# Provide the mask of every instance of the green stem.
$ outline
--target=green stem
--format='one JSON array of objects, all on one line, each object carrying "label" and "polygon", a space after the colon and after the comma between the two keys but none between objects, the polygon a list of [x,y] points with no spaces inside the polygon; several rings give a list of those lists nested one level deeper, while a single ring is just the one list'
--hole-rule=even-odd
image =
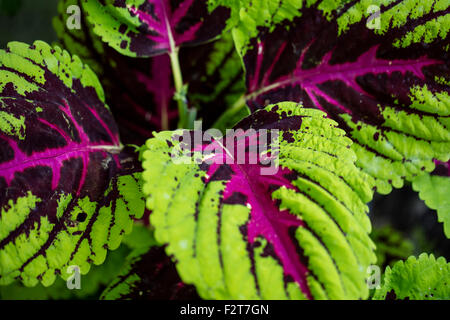
[{"label": "green stem", "polygon": [[179,114],[179,118],[178,127],[181,128],[189,128],[188,109],[187,96],[186,88],[183,83],[182,74],[178,56],[179,49],[176,47],[169,53],[170,57],[175,88],[175,93],[174,97],[177,101]]},{"label": "green stem", "polygon": [[232,117],[243,109],[246,105],[247,98],[246,95],[241,95],[238,100],[235,101],[232,106],[221,115],[215,122],[212,127],[215,128],[221,127],[221,124],[227,120],[227,119]]},{"label": "green stem", "polygon": [[243,107],[246,105],[247,98],[245,94],[241,95],[239,99],[234,103],[230,109],[230,111],[232,110],[234,112],[238,111]]}]

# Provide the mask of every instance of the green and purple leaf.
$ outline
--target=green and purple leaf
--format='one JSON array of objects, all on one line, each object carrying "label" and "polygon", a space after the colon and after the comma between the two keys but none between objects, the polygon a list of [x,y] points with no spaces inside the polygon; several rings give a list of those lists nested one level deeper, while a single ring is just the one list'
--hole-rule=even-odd
[{"label": "green and purple leaf", "polygon": [[68,290],[67,286],[67,282],[60,278],[56,279],[55,283],[48,287],[39,284],[34,287],[26,287],[20,283],[16,283],[6,286],[0,286],[0,299],[5,300],[63,300],[86,299],[98,299],[105,288],[120,275],[121,271],[125,265],[127,257],[134,251],[154,243],[154,239],[151,231],[142,224],[135,222],[131,233],[124,236],[120,247],[115,250],[108,253],[104,263],[99,266],[92,266],[89,273],[80,277],[81,288],[74,290]]},{"label": "green and purple leaf", "polygon": [[125,55],[134,57],[138,56],[147,57],[172,52],[182,45],[194,45],[206,42],[215,38],[220,35],[227,25],[227,21],[230,17],[231,9],[210,0],[178,0],[174,1],[164,0],[83,0],[83,6],[88,14],[88,18],[94,27],[94,32],[113,48]]},{"label": "green and purple leaf", "polygon": [[124,149],[120,142],[116,124],[104,100],[103,90],[95,74],[75,56],[71,57],[67,52],[37,40],[33,45],[16,42],[9,43],[7,49],[0,51],[0,278],[0,284],[7,284],[18,279],[29,287],[41,282],[47,286],[53,283],[58,273],[67,278],[66,266],[78,265],[84,275],[88,272],[91,263],[101,264],[104,260],[108,249],[114,249],[118,247],[124,234],[131,232],[133,219],[142,216],[144,209],[140,184],[141,169],[134,153]]},{"label": "green and purple leaf", "polygon": [[27,287],[18,281],[6,286],[0,286],[0,299],[5,300],[63,300],[98,299],[102,291],[101,288],[104,288],[117,277],[126,258],[131,251],[128,247],[121,245],[119,248],[108,253],[104,263],[98,266],[92,266],[89,273],[80,277],[81,289],[73,290],[68,290],[66,281],[61,278],[57,278],[51,286],[46,287],[41,284],[31,287]]},{"label": "green and purple leaf", "polygon": [[[93,33],[93,26],[86,18],[81,0],[60,0],[58,8],[59,14],[54,19],[53,23],[59,39],[63,47],[70,52],[77,55],[96,72],[105,90],[106,100],[117,121],[122,142],[142,145],[156,131],[176,129],[178,114],[176,103],[173,99],[174,93],[170,60],[166,54],[150,58],[131,58],[119,54],[106,43]],[[191,107],[197,108],[199,117],[203,119],[205,126],[211,126],[221,114],[245,93],[242,65],[229,33],[225,33],[219,40],[191,47],[182,47],[179,54],[181,67],[184,78],[189,85],[188,100]],[[66,22],[69,17],[65,10],[72,5],[78,5],[82,9],[81,30],[67,28]],[[230,122],[242,119],[245,109],[229,110],[232,115]],[[222,125],[217,126],[224,127],[228,124],[221,119]]]},{"label": "green and purple leaf", "polygon": [[[332,119],[327,119],[322,111],[302,108],[295,103],[287,102],[259,110],[234,127],[241,130],[221,138],[212,132],[187,131],[163,132],[148,140],[142,154],[144,171],[144,193],[148,196],[147,206],[152,212],[150,219],[155,229],[155,239],[162,244],[167,244],[166,252],[176,259],[178,272],[185,283],[195,285],[200,296],[206,299],[338,299],[367,297],[368,290],[364,280],[366,267],[375,261],[374,246],[368,235],[371,228],[366,204],[372,197],[370,183],[373,178],[361,172],[354,164],[356,157],[350,147],[351,141]],[[198,139],[190,145],[190,138]],[[237,157],[233,151],[241,150]],[[271,160],[276,167],[268,165]]]},{"label": "green and purple leaf", "polygon": [[[176,127],[178,115],[176,104],[172,99],[173,93],[172,76],[169,57],[164,55],[153,58],[132,58],[121,55],[101,40],[98,36],[93,33],[93,26],[86,18],[82,0],[60,0],[58,7],[58,16],[54,18],[53,24],[60,42],[64,48],[73,54],[77,55],[96,72],[105,90],[106,100],[117,121],[122,141],[126,143],[141,145],[151,136],[154,130],[158,131]],[[67,29],[66,22],[69,16],[65,10],[72,5],[77,5],[82,9],[80,22],[82,29]]]},{"label": "green and purple leaf", "polygon": [[[449,2],[428,0],[418,2],[410,0],[398,1],[318,1],[273,0],[265,2],[247,2],[241,11],[241,23],[234,31],[234,38],[244,61],[246,71],[247,103],[253,111],[270,104],[288,100],[302,103],[306,107],[317,108],[324,111],[341,126],[354,141],[353,148],[358,157],[357,166],[377,179],[374,185],[380,193],[389,193],[392,187],[401,187],[405,178],[410,181],[416,176],[434,169],[433,160],[448,161],[450,156],[450,32],[450,19]],[[379,19],[374,17],[368,6],[378,6],[380,10]]]}]

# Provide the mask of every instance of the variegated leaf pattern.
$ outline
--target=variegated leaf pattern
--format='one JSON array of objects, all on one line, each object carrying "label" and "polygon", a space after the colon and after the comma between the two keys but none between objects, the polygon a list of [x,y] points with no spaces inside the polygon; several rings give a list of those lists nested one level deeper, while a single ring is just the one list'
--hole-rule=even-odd
[{"label": "variegated leaf pattern", "polygon": [[[354,164],[356,157],[351,148],[351,141],[332,119],[327,119],[323,111],[303,108],[295,103],[287,102],[269,106],[256,112],[236,125],[236,131],[221,138],[211,132],[190,131],[182,130],[162,132],[149,139],[142,151],[144,174],[144,192],[147,196],[147,206],[152,212],[150,219],[155,229],[155,239],[162,244],[167,244],[166,253],[174,256],[181,279],[188,284],[194,284],[200,296],[206,299],[352,299],[368,297],[368,289],[364,279],[367,266],[375,261],[374,246],[368,235],[371,229],[366,203],[372,198],[371,177],[361,172]],[[278,166],[276,170],[267,163],[271,158]],[[242,150],[237,155],[232,150]]]},{"label": "variegated leaf pattern", "polygon": [[[173,98],[174,93],[170,60],[166,54],[148,58],[131,58],[118,53],[93,32],[93,26],[86,17],[82,0],[60,0],[58,7],[59,14],[54,19],[54,28],[63,47],[73,54],[77,55],[96,72],[105,90],[106,100],[117,121],[123,142],[141,145],[151,136],[153,131],[176,129],[178,114],[176,103]],[[206,127],[213,125],[219,118],[224,110],[230,109],[226,118],[222,117],[217,127],[225,128],[230,121],[233,125],[248,113],[242,108],[230,108],[246,92],[242,65],[229,33],[225,33],[219,40],[200,45],[180,48],[179,58],[184,79],[189,85],[188,100],[191,107],[197,108],[198,116]],[[81,30],[70,29],[65,25],[68,18],[67,8],[75,4],[81,8]]]},{"label": "variegated leaf pattern", "polygon": [[[60,278],[56,279],[55,283],[48,287],[42,285],[38,285],[34,287],[26,287],[22,284],[17,282],[7,286],[0,286],[0,300],[78,300],[82,299],[85,300],[98,299],[103,290],[113,281],[119,277],[121,271],[125,265],[127,258],[132,252],[150,244],[154,243],[154,238],[150,229],[139,222],[135,222],[131,233],[124,236],[120,247],[108,253],[104,263],[98,266],[92,266],[88,274],[80,276],[80,289],[68,290],[67,282]],[[70,283],[76,282],[75,279],[68,282]]]},{"label": "variegated leaf pattern", "polygon": [[326,111],[330,118],[334,118],[355,142],[352,147],[358,156],[357,165],[376,179],[374,186],[379,193],[388,193],[394,187],[401,187],[405,179],[410,181],[416,176],[433,170],[435,166],[433,160],[448,161],[450,156],[450,77],[450,21],[449,2],[445,0],[320,1],[274,0],[266,2],[242,1],[243,7],[240,12],[241,23],[234,31],[234,38],[245,63],[247,91],[247,103],[253,111],[270,104],[286,100],[300,102],[306,107],[313,107]]},{"label": "variegated leaf pattern", "polygon": [[146,57],[174,51],[182,45],[192,45],[201,43],[211,40],[220,35],[226,26],[231,10],[213,0],[112,0],[83,0],[85,9],[94,28],[94,32],[112,47],[124,55]]},{"label": "variegated leaf pattern", "polygon": [[[172,75],[169,57],[165,55],[149,58],[132,58],[121,55],[112,48],[93,32],[93,26],[86,18],[85,8],[81,0],[61,0],[58,4],[58,15],[54,19],[53,24],[61,44],[67,51],[77,55],[96,72],[105,90],[106,100],[117,121],[122,141],[126,143],[141,145],[151,136],[153,131],[165,130],[176,127],[178,115],[175,102],[172,98],[174,91],[172,83]],[[74,5],[78,6],[82,10],[80,19],[81,29],[69,29],[65,23],[68,19],[67,8]]]},{"label": "variegated leaf pattern", "polygon": [[382,287],[375,291],[374,300],[446,300],[450,299],[450,265],[443,256],[436,258],[433,254],[422,253],[417,258],[413,256],[404,261],[398,261],[392,268],[388,266],[385,272]]},{"label": "variegated leaf pattern", "polygon": [[101,264],[104,260],[108,249],[114,249],[118,247],[124,234],[131,232],[133,219],[142,216],[144,209],[140,181],[141,169],[134,152],[124,149],[120,142],[116,124],[104,100],[102,87],[91,69],[83,64],[77,56],[71,57],[67,52],[37,40],[33,45],[16,42],[9,43],[7,49],[0,51],[0,269],[0,284],[8,284],[17,279],[30,287],[40,282],[47,286],[53,283],[57,275],[68,277],[66,266],[78,265],[83,274],[88,273],[91,263]]}]

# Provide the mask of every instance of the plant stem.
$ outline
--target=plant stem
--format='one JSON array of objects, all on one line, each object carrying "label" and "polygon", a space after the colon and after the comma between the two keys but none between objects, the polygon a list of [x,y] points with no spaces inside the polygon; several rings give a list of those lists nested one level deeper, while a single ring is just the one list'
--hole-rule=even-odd
[{"label": "plant stem", "polygon": [[246,105],[246,101],[247,101],[246,95],[242,94],[236,102],[235,100],[235,102],[230,109],[230,111],[233,110],[234,112],[239,110]]},{"label": "plant stem", "polygon": [[187,99],[187,86],[184,86],[183,81],[181,69],[179,59],[179,49],[176,45],[172,32],[172,28],[169,21],[168,16],[165,10],[165,6],[163,6],[165,22],[168,33],[169,45],[169,54],[171,62],[172,71],[174,79],[175,90],[174,99],[177,100],[178,105],[179,117],[178,128],[185,128],[189,129],[189,113]]},{"label": "plant stem", "polygon": [[183,83],[182,74],[178,56],[179,49],[176,47],[174,47],[169,54],[171,62],[173,76],[174,78],[175,92],[174,99],[177,100],[179,116],[178,128],[189,128],[188,111],[187,95],[186,88]]},{"label": "plant stem", "polygon": [[168,112],[167,107],[168,109],[168,106],[164,106],[166,107],[162,110],[161,119],[161,130],[164,131],[169,130]]},{"label": "plant stem", "polygon": [[246,107],[246,95],[242,94],[239,98],[239,99],[234,102],[232,106],[221,115],[214,123],[212,127],[215,128],[221,127],[222,123],[227,121],[228,118],[232,117],[237,113],[243,108]]}]

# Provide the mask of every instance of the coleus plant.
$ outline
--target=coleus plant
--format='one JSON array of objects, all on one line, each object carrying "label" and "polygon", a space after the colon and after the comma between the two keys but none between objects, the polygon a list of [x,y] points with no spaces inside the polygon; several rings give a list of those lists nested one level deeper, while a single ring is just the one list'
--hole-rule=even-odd
[{"label": "coleus plant", "polygon": [[[250,299],[368,299],[367,268],[377,262],[367,205],[376,190],[383,195],[409,182],[429,207],[436,209],[446,235],[450,237],[449,183],[450,133],[450,17],[448,1],[418,1],[178,0],[61,0],[54,24],[63,49],[38,41],[30,45],[12,42],[0,54],[0,285],[7,285],[17,280],[27,286],[52,285],[58,275],[67,278],[66,267],[77,264],[85,275],[93,264],[103,264],[108,250],[115,250],[147,208],[151,212],[146,232],[151,236],[126,259],[121,275],[108,286],[101,298]],[[442,258],[422,255],[387,268],[383,286],[373,298],[450,298],[448,263]],[[81,8],[81,30],[69,30],[66,25],[69,5]],[[205,129],[218,128],[204,131],[193,122],[202,118]],[[369,6],[379,8],[375,19]],[[128,143],[143,145],[133,150]],[[418,280],[426,269],[427,279]]]}]

